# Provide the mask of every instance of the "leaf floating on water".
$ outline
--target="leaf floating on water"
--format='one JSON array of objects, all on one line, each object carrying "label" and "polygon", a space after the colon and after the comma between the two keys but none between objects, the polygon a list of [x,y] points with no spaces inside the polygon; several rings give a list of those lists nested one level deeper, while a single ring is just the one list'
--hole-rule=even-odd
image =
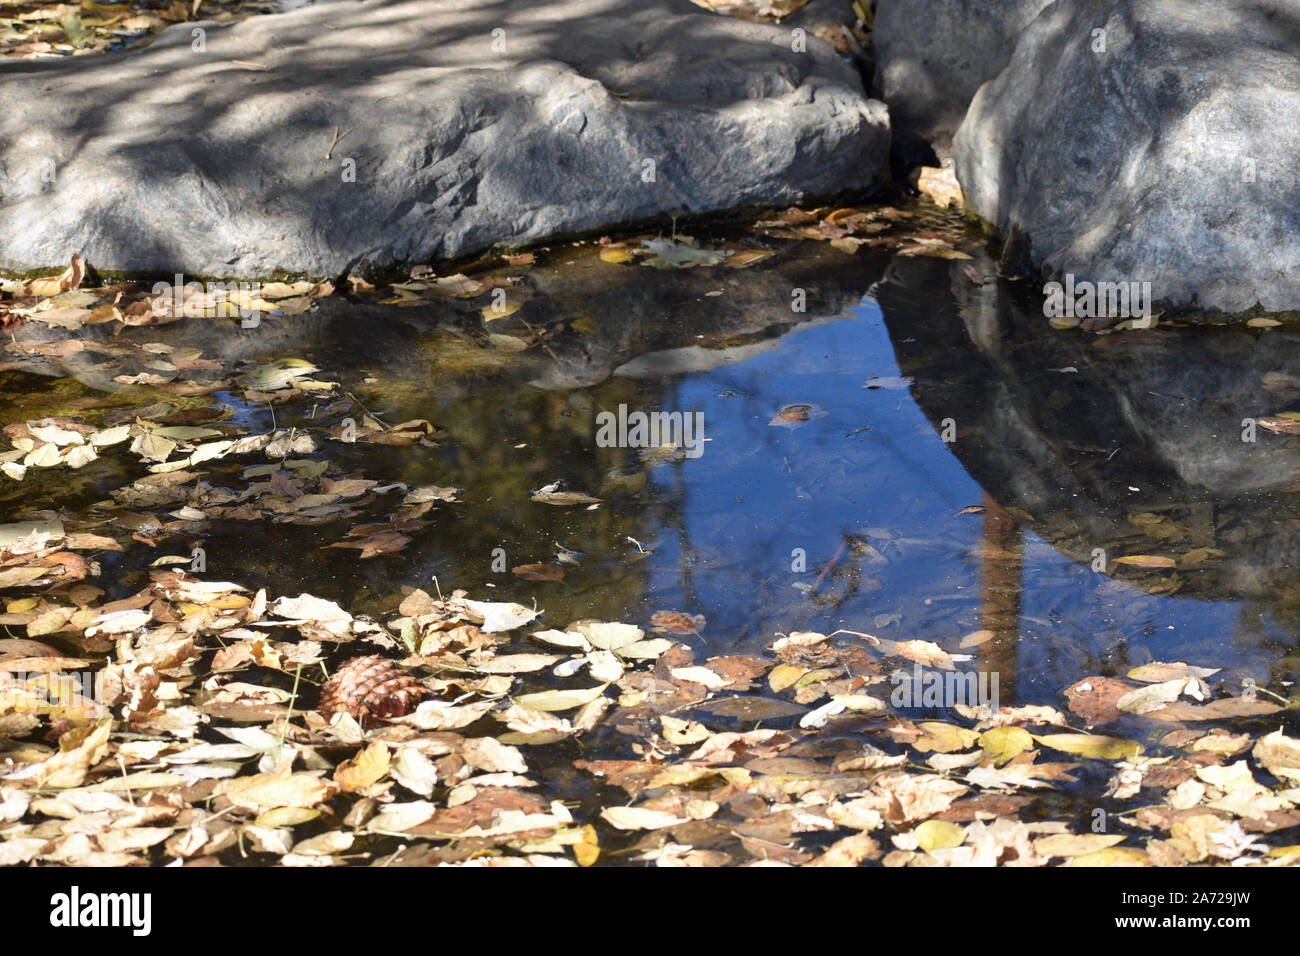
[{"label": "leaf floating on water", "polygon": [[662,638],[640,640],[620,647],[617,652],[620,657],[627,659],[636,659],[653,660],[663,655],[666,651],[675,646],[675,642]]},{"label": "leaf floating on water", "polygon": [[1300,435],[1300,420],[1281,416],[1264,416],[1256,419],[1257,424],[1275,433],[1282,434],[1295,434]]},{"label": "leaf floating on water", "polygon": [[922,665],[951,670],[955,669],[952,656],[938,645],[932,642],[919,640],[898,641],[895,646],[895,651],[898,655]]},{"label": "leaf floating on water", "polygon": [[781,719],[806,714],[806,708],[783,700],[772,698],[740,696],[732,696],[704,702],[696,708],[720,716],[745,721],[757,721]]},{"label": "leaf floating on water", "polygon": [[617,650],[640,641],[644,636],[644,631],[638,627],[618,622],[579,622],[569,626],[571,631],[581,634],[593,647],[604,650]]},{"label": "leaf floating on water", "polygon": [[978,744],[986,753],[994,759],[995,765],[1000,766],[1022,753],[1031,750],[1034,745],[1034,738],[1020,726],[1003,726],[990,729],[979,735]]},{"label": "leaf floating on water", "polygon": [[[1034,851],[1043,856],[1079,857],[1088,854],[1096,854],[1123,841],[1126,837],[1122,834],[1074,834],[1062,833],[1039,838],[1034,841]],[[1094,859],[1103,860],[1107,858],[1099,856]]]},{"label": "leaf floating on water", "polygon": [[1148,855],[1142,851],[1135,848],[1119,847],[1113,847],[1072,857],[1063,865],[1073,867],[1143,867],[1153,865]]},{"label": "leaf floating on water", "polygon": [[534,492],[531,496],[531,500],[538,502],[561,506],[593,504],[600,503],[602,499],[579,492],[569,492],[544,488]]},{"label": "leaf floating on water", "polygon": [[666,715],[660,718],[663,736],[668,742],[677,746],[683,746],[701,742],[711,735],[709,730],[703,725],[694,721],[688,721]]},{"label": "leaf floating on water", "polygon": [[671,239],[658,238],[643,241],[641,249],[651,254],[641,262],[657,268],[690,268],[700,266],[711,266],[719,264],[733,253],[725,250],[714,250],[698,248],[693,243],[681,242]]},{"label": "leaf floating on water", "polygon": [[1153,662],[1130,669],[1126,676],[1131,679],[1149,683],[1160,683],[1181,677],[1207,678],[1220,672],[1220,668],[1208,668],[1192,666],[1182,662],[1167,663]]},{"label": "leaf floating on water", "polygon": [[1183,677],[1154,684],[1149,684],[1130,691],[1116,701],[1115,706],[1121,712],[1135,714],[1145,714],[1162,708],[1182,695],[1190,680],[1196,679]]},{"label": "leaf floating on water", "polygon": [[536,612],[518,604],[506,602],[486,602],[463,600],[464,605],[484,620],[480,628],[487,633],[493,633],[511,630],[525,625],[536,618]]},{"label": "leaf floating on water", "polygon": [[555,690],[526,694],[514,698],[515,703],[526,709],[553,712],[574,709],[581,707],[602,696],[607,686],[603,684],[594,688],[565,690]]},{"label": "leaf floating on water", "polygon": [[1252,756],[1264,766],[1270,773],[1279,778],[1295,782],[1300,781],[1300,740],[1288,737],[1279,729],[1259,739],[1252,750]]},{"label": "leaf floating on water", "polygon": [[280,807],[312,808],[326,801],[337,789],[334,783],[313,772],[290,773],[287,764],[282,770],[272,773],[261,773],[222,782],[215,791],[236,806],[260,813]]},{"label": "leaf floating on water", "polygon": [[668,812],[638,807],[616,807],[607,808],[601,811],[601,816],[612,826],[619,830],[660,829],[688,822],[688,818],[676,816]]},{"label": "leaf floating on water", "polygon": [[429,485],[430,486],[421,486],[413,489],[404,496],[403,503],[408,504],[439,501],[450,502],[457,501],[458,488]]},{"label": "leaf floating on water", "polygon": [[360,550],[360,558],[364,559],[400,551],[410,542],[410,538],[392,531],[387,531],[370,535],[358,541],[349,541],[337,542],[327,546],[331,548],[355,548]]},{"label": "leaf floating on water", "polygon": [[1091,758],[1109,760],[1127,760],[1144,752],[1143,746],[1135,741],[1101,735],[1077,733],[1062,733],[1060,734],[1035,735],[1034,739],[1045,746],[1068,753]]},{"label": "leaf floating on water", "polygon": [[364,789],[382,778],[389,772],[391,755],[385,743],[381,741],[375,741],[351,759],[339,765],[335,770],[334,779],[342,792],[353,792]]},{"label": "leaf floating on water", "polygon": [[552,629],[535,632],[531,635],[535,639],[554,646],[576,649],[586,651],[592,646],[585,635],[574,631],[561,631]]},{"label": "leaf floating on water", "polygon": [[704,615],[689,615],[684,612],[663,610],[654,613],[650,620],[651,627],[656,633],[665,634],[698,634],[704,629],[706,622]]},{"label": "leaf floating on water", "polygon": [[981,736],[977,732],[948,723],[927,721],[917,724],[922,733],[911,745],[920,752],[934,751],[940,753],[948,753],[969,749]]},{"label": "leaf floating on water", "polygon": [[826,417],[827,412],[815,405],[804,403],[795,403],[782,407],[767,424],[770,426],[791,429],[798,428],[810,421]]},{"label": "leaf floating on water", "polygon": [[1132,555],[1114,559],[1112,563],[1144,568],[1171,568],[1176,566],[1176,560],[1167,557],[1154,555]]},{"label": "leaf floating on water", "polygon": [[964,828],[952,822],[940,820],[927,820],[916,827],[912,832],[920,848],[928,852],[937,849],[947,849],[959,846],[963,843],[966,837],[966,832]]},{"label": "leaf floating on water", "polygon": [[555,655],[541,654],[518,653],[495,656],[478,665],[476,669],[483,673],[496,674],[507,674],[531,672],[541,670],[551,666],[560,661],[561,657]]},{"label": "leaf floating on water", "polygon": [[564,569],[558,565],[536,564],[515,566],[511,572],[523,580],[534,581],[556,581],[563,580],[565,573]]}]

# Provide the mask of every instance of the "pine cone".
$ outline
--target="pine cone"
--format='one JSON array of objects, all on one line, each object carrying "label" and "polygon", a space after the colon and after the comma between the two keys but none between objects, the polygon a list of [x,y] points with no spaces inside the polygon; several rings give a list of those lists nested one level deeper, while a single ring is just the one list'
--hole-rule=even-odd
[{"label": "pine cone", "polygon": [[410,714],[420,702],[432,696],[430,690],[414,676],[389,659],[379,655],[351,658],[342,664],[323,687],[319,709],[326,719],[338,712],[349,713],[363,725],[378,720]]}]

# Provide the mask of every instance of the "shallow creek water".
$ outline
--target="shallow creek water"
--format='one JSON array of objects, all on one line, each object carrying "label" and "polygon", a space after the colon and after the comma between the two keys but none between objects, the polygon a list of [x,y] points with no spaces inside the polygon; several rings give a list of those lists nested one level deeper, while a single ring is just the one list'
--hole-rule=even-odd
[{"label": "shallow creek water", "polygon": [[[439,448],[330,444],[326,452],[343,469],[387,481],[463,488],[458,502],[434,509],[403,551],[362,560],[353,549],[331,549],[348,525],[210,521],[202,534],[208,575],[288,595],[309,592],[381,618],[396,606],[404,586],[537,606],[550,628],[584,617],[644,624],[659,609],[705,615],[696,655],[762,654],[780,633],[846,630],[892,640],[930,640],[961,657],[959,666],[997,674],[1000,703],[1066,706],[1063,690],[1086,675],[1118,676],[1147,661],[1179,661],[1222,670],[1214,679],[1233,689],[1248,681],[1289,699],[1297,665],[1300,438],[1261,431],[1255,443],[1241,441],[1242,419],[1300,409],[1300,333],[1295,329],[1169,328],[1101,335],[1048,328],[1032,291],[997,279],[975,286],[951,260],[845,254],[803,242],[749,269],[662,270],[601,262],[591,247],[551,249],[526,275],[524,309],[488,323],[460,300],[405,308],[335,295],[300,317],[270,318],[257,330],[201,320],[123,331],[120,340],[198,347],[226,362],[305,358],[387,423],[426,418],[437,427]],[[3,520],[37,508],[77,514],[136,475],[106,458],[82,469],[0,485]],[[100,371],[52,377],[30,363],[0,372],[4,423],[85,408],[112,394]],[[705,440],[696,458],[597,445],[597,413],[620,409],[699,414]],[[275,409],[217,392],[230,420],[252,430],[322,422],[310,402]],[[103,560],[109,597],[133,593],[160,552],[139,544]],[[585,800],[568,744],[533,766],[558,792]],[[602,499],[597,508],[555,507],[530,500],[532,491],[556,481]],[[550,561],[561,549],[579,554],[560,581],[521,581],[509,568]],[[543,342],[521,353],[505,347],[494,336],[526,328]],[[600,733],[583,750],[627,756],[626,740]],[[1114,562],[1132,554],[1168,556],[1175,566],[1149,569]],[[1162,730],[1120,724],[1150,744]],[[791,311],[796,289],[806,294],[806,312]]]}]

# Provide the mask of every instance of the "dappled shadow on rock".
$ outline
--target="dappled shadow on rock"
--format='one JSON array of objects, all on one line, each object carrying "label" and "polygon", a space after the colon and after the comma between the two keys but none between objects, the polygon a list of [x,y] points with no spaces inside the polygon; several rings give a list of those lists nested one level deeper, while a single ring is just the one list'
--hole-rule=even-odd
[{"label": "dappled shadow on rock", "polygon": [[0,64],[0,231],[5,234],[0,268],[23,270],[52,266],[77,249],[98,269],[264,277],[280,269],[319,276],[462,256],[499,242],[516,244],[678,212],[699,213],[868,186],[889,145],[884,105],[865,99],[858,77],[827,44],[813,38],[804,52],[793,50],[788,30],[711,15],[685,0],[517,3],[500,0],[372,0],[361,4],[333,3],[232,24],[185,24],[165,32],[147,48],[54,62]]}]

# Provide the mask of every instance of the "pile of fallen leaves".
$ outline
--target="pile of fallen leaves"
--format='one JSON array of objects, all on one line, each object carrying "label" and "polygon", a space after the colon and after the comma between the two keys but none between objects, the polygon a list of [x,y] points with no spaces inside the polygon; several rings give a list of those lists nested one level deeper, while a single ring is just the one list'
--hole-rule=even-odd
[{"label": "pile of fallen leaves", "polygon": [[42,3],[23,0],[5,0],[0,5],[0,56],[29,59],[103,52],[141,41],[173,24],[195,20],[229,21],[269,12],[273,4],[255,0],[142,0],[117,4],[83,0],[78,3]]},{"label": "pile of fallen leaves", "polygon": [[777,238],[825,241],[838,250],[852,254],[863,248],[893,251],[900,255],[934,257],[952,259],[973,259],[961,246],[977,244],[978,240],[966,234],[958,223],[945,216],[933,215],[916,223],[919,212],[888,207],[875,207],[808,210],[792,207],[772,218],[755,222],[752,229],[764,235]]},{"label": "pile of fallen leaves", "polygon": [[[34,592],[7,603],[2,622],[28,636],[0,641],[0,736],[7,740],[0,776],[0,861],[100,865],[233,860],[316,866],[348,863],[591,864],[602,858],[672,865],[1085,865],[1292,864],[1300,849],[1270,836],[1300,825],[1300,742],[1277,730],[1257,735],[1222,725],[1273,717],[1281,706],[1211,685],[1215,670],[1178,663],[1145,665],[1122,680],[1097,676],[1075,684],[1063,694],[1080,728],[1055,707],[956,708],[959,721],[913,719],[890,705],[886,675],[900,666],[949,672],[968,661],[931,642],[800,632],[776,640],[770,656],[697,656],[691,645],[626,623],[593,621],[527,631],[539,612],[519,605],[409,590],[392,620],[374,621],[310,594],[281,598],[163,568],[152,570],[147,588],[104,604],[93,555],[105,541],[36,524],[4,530],[0,588]],[[362,724],[346,711],[325,719],[314,707],[328,664],[343,652],[387,655],[419,679],[430,698],[405,717]],[[581,736],[591,739],[573,766],[588,777],[595,800],[562,800],[529,764]],[[1099,769],[1109,776],[1101,826],[1087,827],[1043,797]],[[660,633],[696,635],[706,622],[680,612],[659,612],[651,623]],[[93,670],[95,682],[62,689],[49,674]],[[1122,719],[1149,741],[1095,732]],[[35,638],[51,634],[82,651],[75,659]],[[616,745],[635,756],[602,760],[595,751]]]}]

